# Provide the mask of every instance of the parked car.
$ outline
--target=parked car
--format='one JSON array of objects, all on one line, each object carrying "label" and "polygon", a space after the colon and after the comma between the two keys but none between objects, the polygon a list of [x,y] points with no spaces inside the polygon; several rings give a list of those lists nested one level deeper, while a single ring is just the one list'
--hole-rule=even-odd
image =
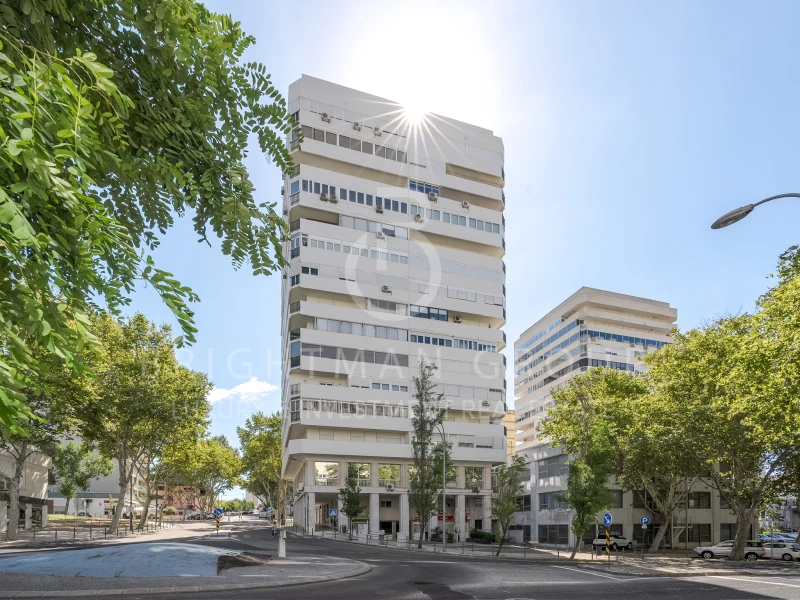
[{"label": "parked car", "polygon": [[267,512],[265,511],[259,511],[258,513],[258,517],[259,519],[264,518],[266,519],[267,517]]},{"label": "parked car", "polygon": [[[703,546],[694,548],[694,551],[697,556],[708,559],[716,557],[728,557],[732,552],[734,541],[724,541],[712,546]],[[753,561],[766,556],[767,552],[764,542],[757,540],[748,540],[746,543],[744,558],[747,560]]]},{"label": "parked car", "polygon": [[800,545],[784,542],[775,541],[773,542],[766,542],[764,545],[766,549],[766,556],[773,559],[780,559],[786,561],[790,561],[800,559]]},{"label": "parked car", "polygon": [[[633,548],[633,542],[622,535],[612,534],[610,537],[610,548],[615,551],[621,548],[624,548],[629,550]],[[606,538],[603,536],[593,540],[593,545],[596,547],[606,547]]]}]

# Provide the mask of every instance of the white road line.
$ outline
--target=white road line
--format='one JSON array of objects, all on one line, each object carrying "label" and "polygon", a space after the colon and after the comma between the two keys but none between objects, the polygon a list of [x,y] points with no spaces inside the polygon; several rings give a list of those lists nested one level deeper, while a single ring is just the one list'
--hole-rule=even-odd
[{"label": "white road line", "polygon": [[613,577],[608,575],[601,574],[584,570],[562,566],[551,565],[555,568],[563,569],[578,572],[583,574],[592,575],[603,578],[606,578],[618,581],[625,581],[625,579]]},{"label": "white road line", "polygon": [[748,577],[749,578],[741,578],[725,576],[707,576],[713,578],[725,579],[757,583],[761,583],[780,586],[796,588],[800,588],[800,585],[791,584],[783,583],[772,581],[768,581],[760,580]]}]

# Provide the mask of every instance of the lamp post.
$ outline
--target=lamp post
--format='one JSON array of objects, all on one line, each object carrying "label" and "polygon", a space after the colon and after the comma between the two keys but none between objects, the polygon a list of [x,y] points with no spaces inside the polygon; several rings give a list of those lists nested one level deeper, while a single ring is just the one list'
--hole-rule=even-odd
[{"label": "lamp post", "polygon": [[766,198],[756,203],[743,206],[731,211],[720,217],[711,225],[711,229],[720,229],[733,224],[741,220],[750,214],[757,206],[776,199],[791,197],[796,198],[800,198],[800,193],[785,193]]},{"label": "lamp post", "polygon": [[[443,400],[437,404],[437,409],[442,411],[436,423],[436,427],[440,430],[442,438],[443,485],[442,496],[442,521],[443,543],[443,552],[446,552],[447,544],[446,517],[446,439],[443,422],[444,411],[450,403],[447,401]],[[430,370],[435,369],[434,365],[429,365],[425,367]]]}]

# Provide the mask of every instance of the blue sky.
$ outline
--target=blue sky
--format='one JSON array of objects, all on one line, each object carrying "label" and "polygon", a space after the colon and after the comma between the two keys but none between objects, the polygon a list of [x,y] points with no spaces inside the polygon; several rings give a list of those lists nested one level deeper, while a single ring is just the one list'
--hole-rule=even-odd
[{"label": "blue sky", "polygon": [[[491,129],[504,139],[506,151],[508,338],[512,343],[524,329],[582,285],[669,301],[679,311],[680,328],[690,328],[723,313],[751,309],[782,251],[796,242],[800,203],[790,199],[769,203],[735,226],[716,232],[709,227],[716,217],[736,207],[781,192],[799,192],[800,80],[797,76],[799,3],[793,2],[580,2],[407,2],[401,3],[208,1],[210,9],[230,14],[258,39],[247,58],[264,62],[284,95],[290,82],[305,73]],[[254,408],[273,410],[279,407],[280,299],[278,276],[254,278],[247,270],[236,272],[217,249],[197,244],[188,224],[180,224],[166,236],[155,258],[201,295],[197,307],[198,343],[181,357],[194,368],[209,371],[216,386],[212,431],[236,440],[235,429]],[[247,166],[263,200],[278,201],[281,175],[253,148]],[[133,306],[159,321],[172,320],[151,289],[138,292]]]}]

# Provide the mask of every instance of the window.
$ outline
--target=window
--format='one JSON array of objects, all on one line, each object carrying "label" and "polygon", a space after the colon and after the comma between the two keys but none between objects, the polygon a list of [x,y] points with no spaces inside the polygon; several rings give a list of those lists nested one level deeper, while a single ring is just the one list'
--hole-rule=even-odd
[{"label": "window", "polygon": [[[369,487],[371,484],[370,467],[372,466],[368,463],[349,463],[348,468],[348,477],[352,477],[355,478],[359,487]],[[355,432],[351,432],[351,442],[352,440],[352,436]],[[363,439],[364,433],[362,430],[361,435]]]},{"label": "window", "polygon": [[336,145],[337,141],[337,135],[334,133],[330,132],[326,132],[326,143],[333,145]]},{"label": "window", "polygon": [[538,478],[543,478],[568,475],[569,469],[567,463],[568,459],[568,455],[564,454],[544,459],[538,461]]},{"label": "window", "polygon": [[300,282],[300,276],[299,274],[297,275],[293,275],[291,278],[291,286],[295,286],[299,284]]},{"label": "window", "polygon": [[299,193],[300,191],[300,180],[295,180],[291,182],[290,183],[290,195],[294,195]]},{"label": "window", "polygon": [[332,486],[339,486],[339,462],[315,462],[315,485]]},{"label": "window", "polygon": [[410,308],[410,313],[412,317],[424,318],[443,321],[448,321],[448,311],[444,309],[438,309],[413,305]]},{"label": "window", "polygon": [[685,543],[687,540],[687,528],[688,530],[688,541],[696,543],[707,542],[712,542],[711,531],[711,524],[698,524],[692,523],[679,534],[679,541]]},{"label": "window", "polygon": [[388,485],[392,485],[396,487],[400,485],[400,464],[379,464],[378,468],[379,482],[379,486],[384,487]]},{"label": "window", "polygon": [[561,492],[547,492],[539,494],[539,510],[543,510],[566,509],[570,506],[565,502],[559,499]]},{"label": "window", "polygon": [[569,542],[569,525],[538,525],[538,542],[541,543],[567,545]]},{"label": "window", "polygon": [[477,487],[479,489],[483,487],[483,467],[465,467],[465,479],[466,487],[469,488]]},{"label": "window", "polygon": [[698,509],[711,509],[711,496],[710,492],[690,492],[688,495],[689,508]]},{"label": "window", "polygon": [[614,489],[609,490],[611,500],[610,501],[610,508],[623,508],[623,490]]},{"label": "window", "polygon": [[380,507],[383,508],[391,508],[392,506],[392,500],[380,500]]},{"label": "window", "polygon": [[531,511],[531,495],[524,495],[516,498],[517,511]]},{"label": "window", "polygon": [[318,275],[318,270],[317,268],[307,267],[302,267],[302,270],[301,268],[303,274],[308,274],[316,276]]},{"label": "window", "polygon": [[734,540],[736,535],[737,527],[736,523],[729,523],[725,524],[720,524],[720,541]]}]

